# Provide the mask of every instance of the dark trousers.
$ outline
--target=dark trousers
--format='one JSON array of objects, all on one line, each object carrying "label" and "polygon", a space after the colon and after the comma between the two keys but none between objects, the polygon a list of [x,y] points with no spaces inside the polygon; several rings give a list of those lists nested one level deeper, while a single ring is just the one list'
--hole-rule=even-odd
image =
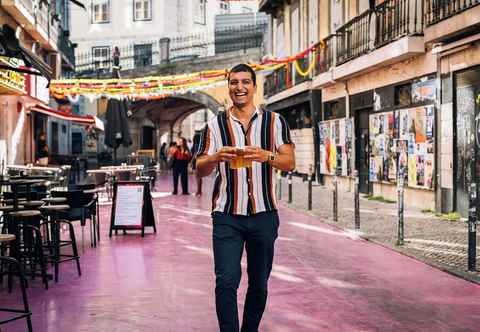
[{"label": "dark trousers", "polygon": [[213,223],[213,243],[216,284],[215,290],[217,315],[221,332],[239,332],[239,321],[237,307],[237,291],[241,277],[241,258],[245,247],[247,258],[248,287],[246,297],[241,332],[257,332],[266,305],[268,290],[268,281],[272,266],[274,251],[274,243],[278,235],[279,220],[277,211],[259,213],[251,216],[244,216],[232,215],[216,212],[212,213]]},{"label": "dark trousers", "polygon": [[173,167],[173,176],[174,186],[173,191],[176,195],[177,192],[178,184],[179,177],[181,177],[182,192],[184,194],[188,194],[188,161],[179,160],[175,160]]}]

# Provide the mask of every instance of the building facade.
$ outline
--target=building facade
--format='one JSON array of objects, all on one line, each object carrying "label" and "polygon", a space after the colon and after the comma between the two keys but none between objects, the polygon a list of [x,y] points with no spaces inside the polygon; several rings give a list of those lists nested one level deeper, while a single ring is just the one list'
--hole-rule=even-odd
[{"label": "building facade", "polygon": [[355,171],[359,173],[360,191],[395,199],[399,176],[404,176],[406,204],[445,211],[456,210],[466,215],[469,183],[480,178],[471,171],[472,162],[476,163],[476,121],[478,109],[478,66],[480,59],[478,36],[480,8],[478,1],[444,1],[440,2],[407,0],[395,1],[314,1],[300,0],[289,3],[281,1],[261,1],[260,9],[272,14],[272,55],[281,56],[296,54],[314,44],[317,48],[298,61],[297,68],[305,68],[314,61],[314,68],[302,83],[294,79],[298,73],[293,64],[280,69],[270,76],[280,83],[270,87],[271,95],[267,101],[274,109],[277,104],[317,90],[322,100],[314,105],[311,112],[316,173],[329,183],[335,174],[342,188],[352,188]]},{"label": "building facade", "polygon": [[[215,56],[219,54],[229,54],[232,58],[248,49],[261,47],[267,23],[265,14],[256,15],[257,1],[244,1],[237,3],[229,1],[214,0],[92,0],[86,12],[80,10],[72,12],[72,20],[74,27],[71,36],[76,45],[76,77],[107,78],[114,76],[114,68],[119,68],[122,77],[137,77],[198,71],[212,69],[200,64],[196,66],[194,60],[201,58],[210,63],[217,62]],[[203,111],[200,116],[192,115],[183,128],[171,129],[169,135],[160,138],[160,130],[164,124],[152,121],[155,117],[150,110],[148,115],[130,116],[129,125],[133,142],[131,147],[121,147],[117,152],[120,160],[140,149],[156,149],[161,141],[175,139],[178,135],[191,136],[200,125],[199,120],[204,121]],[[82,97],[72,102],[73,107],[86,114],[93,112],[101,117],[105,113],[106,99],[91,100]],[[166,99],[157,103],[154,108],[155,112],[165,112],[179,106],[182,100]],[[107,151],[100,141],[97,147],[98,152]],[[199,105],[192,104],[196,111]]]},{"label": "building facade", "polygon": [[[30,0],[20,1],[2,1],[0,8],[0,25],[2,29],[2,42],[9,40],[17,43],[22,55],[23,59],[9,58],[8,54],[0,59],[2,64],[18,69],[39,70],[42,75],[52,79],[58,78],[66,71],[73,70],[74,62],[73,47],[69,40],[68,18],[69,8],[69,1],[65,0],[50,1],[49,3]],[[69,154],[68,137],[62,137],[63,127],[67,132],[71,123],[60,123],[54,118],[38,111],[43,107],[47,108],[50,103],[47,78],[13,70],[0,69],[0,115],[4,120],[0,125],[0,157],[2,165],[7,164],[22,164],[36,162],[36,145],[39,133],[46,132],[49,146],[57,153]],[[60,142],[66,142],[66,146],[61,145]],[[51,130],[56,126],[58,131]],[[29,61],[29,69],[25,61]]]}]

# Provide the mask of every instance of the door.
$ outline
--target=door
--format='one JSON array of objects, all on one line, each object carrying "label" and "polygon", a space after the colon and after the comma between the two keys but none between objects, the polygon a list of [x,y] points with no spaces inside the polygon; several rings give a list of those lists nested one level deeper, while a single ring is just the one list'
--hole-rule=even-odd
[{"label": "door", "polygon": [[355,112],[355,166],[358,171],[359,175],[359,191],[366,194],[371,193],[371,185],[369,179],[369,116],[371,109],[364,109]]},{"label": "door", "polygon": [[456,210],[464,217],[468,217],[469,193],[469,187],[472,181],[477,181],[477,187],[480,177],[478,174],[472,174],[471,170],[472,162],[477,162],[477,171],[479,168],[479,141],[478,137],[479,121],[480,114],[479,107],[476,103],[476,98],[480,93],[480,69],[463,72],[455,75],[456,98],[455,109],[455,156],[454,160],[455,180],[455,197]]}]

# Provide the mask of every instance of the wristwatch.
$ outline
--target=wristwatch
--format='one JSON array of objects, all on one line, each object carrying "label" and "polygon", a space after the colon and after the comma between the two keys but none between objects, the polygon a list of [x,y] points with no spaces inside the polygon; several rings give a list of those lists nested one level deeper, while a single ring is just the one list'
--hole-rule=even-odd
[{"label": "wristwatch", "polygon": [[267,162],[268,161],[274,161],[276,158],[276,154],[272,152],[270,152],[268,158]]}]

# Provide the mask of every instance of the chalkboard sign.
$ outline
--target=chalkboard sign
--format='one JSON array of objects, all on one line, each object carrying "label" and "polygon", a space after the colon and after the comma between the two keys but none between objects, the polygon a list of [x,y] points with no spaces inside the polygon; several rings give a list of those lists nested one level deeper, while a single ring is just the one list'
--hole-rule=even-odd
[{"label": "chalkboard sign", "polygon": [[111,237],[114,229],[116,235],[119,229],[125,231],[130,230],[141,230],[142,238],[144,235],[145,227],[150,226],[154,228],[156,234],[156,230],[149,181],[116,181],[114,185],[113,205],[111,215],[111,223],[109,236]]}]

